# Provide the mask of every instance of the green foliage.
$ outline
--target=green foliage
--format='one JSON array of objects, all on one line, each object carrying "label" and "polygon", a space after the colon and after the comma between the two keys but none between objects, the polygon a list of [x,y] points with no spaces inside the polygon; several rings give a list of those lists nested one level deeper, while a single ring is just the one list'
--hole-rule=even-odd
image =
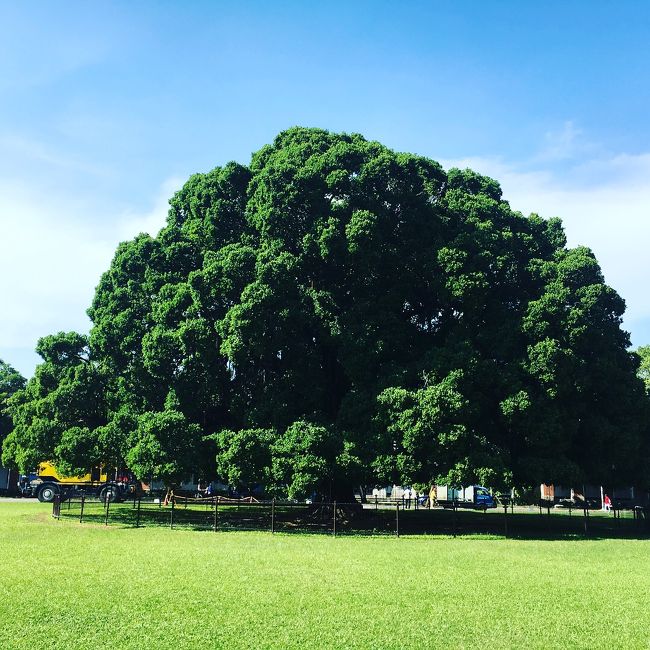
[{"label": "green foliage", "polygon": [[637,373],[639,377],[644,383],[647,392],[650,392],[650,345],[641,346],[635,351],[639,358],[639,365]]},{"label": "green foliage", "polygon": [[13,423],[8,410],[9,399],[18,391],[25,387],[26,381],[24,377],[9,364],[0,359],[0,445],[11,432],[13,428]]},{"label": "green foliage", "polygon": [[[192,177],[171,200],[167,225],[155,239],[145,234],[121,244],[98,286],[89,314],[93,322],[89,339],[73,333],[43,338],[37,347],[44,360],[32,381],[10,401],[16,427],[5,443],[5,456],[22,465],[47,457],[74,468],[87,456],[129,466],[144,477],[152,473],[172,481],[193,471],[217,472],[225,481],[249,487],[263,481],[269,491],[293,496],[350,494],[354,485],[389,481],[424,484],[434,481],[529,485],[541,481],[649,484],[648,399],[636,374],[638,357],[628,352],[629,336],[620,327],[625,303],[605,282],[593,252],[583,247],[568,250],[560,220],[520,215],[503,200],[498,182],[469,170],[444,170],[432,160],[390,150],[359,135],[335,134],[319,129],[292,128],[253,155],[249,168],[235,163]],[[216,444],[216,462],[205,450]]]},{"label": "green foliage", "polygon": [[229,485],[246,487],[250,491],[258,484],[268,482],[268,472],[271,461],[271,445],[276,433],[269,429],[243,429],[238,431],[223,430],[214,436],[217,446],[217,472]]},{"label": "green foliage", "polygon": [[334,477],[337,456],[343,451],[341,439],[325,427],[304,421],[299,421],[290,425],[272,446],[272,476],[280,494],[286,493],[289,498],[305,498],[317,491],[321,494],[331,496],[331,487]]},{"label": "green foliage", "polygon": [[168,485],[177,485],[187,474],[189,468],[198,466],[202,440],[200,426],[188,422],[184,414],[174,410],[165,410],[157,412],[145,412],[138,419],[137,426],[132,436],[125,460],[130,468],[139,476],[162,480]]},{"label": "green foliage", "polygon": [[[3,462],[25,471],[31,469],[44,460],[60,461],[66,469],[74,468],[74,473],[85,471],[100,458],[104,461],[112,460],[94,443],[92,431],[106,423],[106,376],[95,361],[91,360],[87,337],[73,332],[69,333],[60,333],[39,339],[37,350],[44,360],[22,390],[17,391],[8,402],[8,411],[13,420],[14,427],[3,446]],[[86,453],[89,458],[84,462]]]},{"label": "green foliage", "polygon": [[473,418],[471,403],[463,396],[464,372],[454,371],[439,382],[427,381],[426,387],[413,391],[391,388],[385,390],[378,397],[380,408],[377,420],[377,430],[388,437],[394,451],[380,458],[376,466],[385,481],[399,480],[407,484],[426,484],[432,481],[455,485],[481,483],[501,487],[507,474],[500,450],[490,443],[480,431],[472,426]]}]

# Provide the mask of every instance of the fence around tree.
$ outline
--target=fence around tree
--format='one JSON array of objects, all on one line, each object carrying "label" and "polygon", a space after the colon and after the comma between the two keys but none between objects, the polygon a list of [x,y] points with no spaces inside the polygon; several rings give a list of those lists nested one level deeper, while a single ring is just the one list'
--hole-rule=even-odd
[{"label": "fence around tree", "polygon": [[58,519],[70,519],[89,524],[115,525],[135,528],[151,526],[212,531],[266,531],[272,533],[289,533],[293,532],[335,535],[483,535],[527,538],[602,537],[648,537],[650,533],[650,510],[644,506],[607,512],[585,509],[554,509],[550,503],[541,502],[536,506],[522,506],[504,505],[497,509],[478,511],[456,508],[425,508],[403,502],[340,503],[335,502],[307,503],[214,497],[201,499],[175,496],[168,501],[138,497],[119,503],[101,500],[95,497],[57,495],[53,505],[53,516]]}]

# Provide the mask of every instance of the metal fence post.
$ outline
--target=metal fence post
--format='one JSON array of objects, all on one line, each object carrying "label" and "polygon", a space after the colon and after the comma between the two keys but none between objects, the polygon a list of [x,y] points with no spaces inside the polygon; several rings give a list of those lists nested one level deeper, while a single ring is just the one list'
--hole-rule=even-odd
[{"label": "metal fence post", "polygon": [[457,503],[455,499],[452,505],[453,507],[453,516],[452,514],[453,522],[453,537],[456,537],[456,531],[457,523],[456,519],[457,515]]},{"label": "metal fence post", "polygon": [[584,513],[584,535],[587,536],[588,534],[588,521],[587,523],[588,517],[588,509],[586,505],[585,504]]},{"label": "metal fence post", "polygon": [[506,503],[504,506],[504,530],[505,536],[507,539],[508,535],[507,516],[507,512],[508,508]]},{"label": "metal fence post", "polygon": [[174,524],[174,519],[175,501],[175,497],[172,496],[171,502],[170,523],[170,528],[172,528],[173,530]]},{"label": "metal fence post", "polygon": [[105,503],[105,523],[106,527],[108,525],[108,521],[110,505],[111,499],[109,495],[112,493],[108,492],[106,496]]},{"label": "metal fence post", "polygon": [[399,501],[396,501],[396,536],[399,537]]},{"label": "metal fence post", "polygon": [[271,531],[272,535],[274,533],[275,513],[275,496],[272,500],[271,509]]},{"label": "metal fence post", "polygon": [[141,498],[138,498],[137,508],[136,517],[136,527],[137,529],[140,525],[140,516],[141,502]]},{"label": "metal fence post", "polygon": [[336,501],[334,501],[333,504],[333,534],[336,538]]},{"label": "metal fence post", "polygon": [[81,499],[80,518],[80,523],[82,523],[83,519],[84,510],[85,498],[85,494],[82,494]]},{"label": "metal fence post", "polygon": [[218,497],[216,495],[213,500],[214,509],[213,520],[213,529],[215,533],[217,530],[217,501]]}]

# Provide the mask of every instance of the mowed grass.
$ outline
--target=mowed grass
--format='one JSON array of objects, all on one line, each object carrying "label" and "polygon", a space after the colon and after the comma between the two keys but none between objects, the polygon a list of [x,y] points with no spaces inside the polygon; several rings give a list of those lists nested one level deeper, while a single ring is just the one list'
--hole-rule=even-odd
[{"label": "mowed grass", "polygon": [[200,532],[152,528],[132,529],[52,520],[51,506],[30,501],[0,501],[0,647],[21,649],[86,648],[558,648],[648,648],[650,644],[650,542],[635,540],[530,541],[480,538],[410,537],[341,537],[228,532]]}]

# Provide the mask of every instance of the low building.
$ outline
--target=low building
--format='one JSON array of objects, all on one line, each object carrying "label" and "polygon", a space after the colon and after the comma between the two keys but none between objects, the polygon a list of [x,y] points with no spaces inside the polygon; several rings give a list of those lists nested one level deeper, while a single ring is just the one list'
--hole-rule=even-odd
[{"label": "low building", "polygon": [[570,500],[578,504],[587,502],[592,506],[603,507],[605,493],[616,503],[624,507],[635,505],[647,505],[649,495],[630,486],[613,488],[593,485],[586,485],[574,488],[569,488],[560,485],[546,484],[540,484],[540,499],[556,504],[563,500]]}]

